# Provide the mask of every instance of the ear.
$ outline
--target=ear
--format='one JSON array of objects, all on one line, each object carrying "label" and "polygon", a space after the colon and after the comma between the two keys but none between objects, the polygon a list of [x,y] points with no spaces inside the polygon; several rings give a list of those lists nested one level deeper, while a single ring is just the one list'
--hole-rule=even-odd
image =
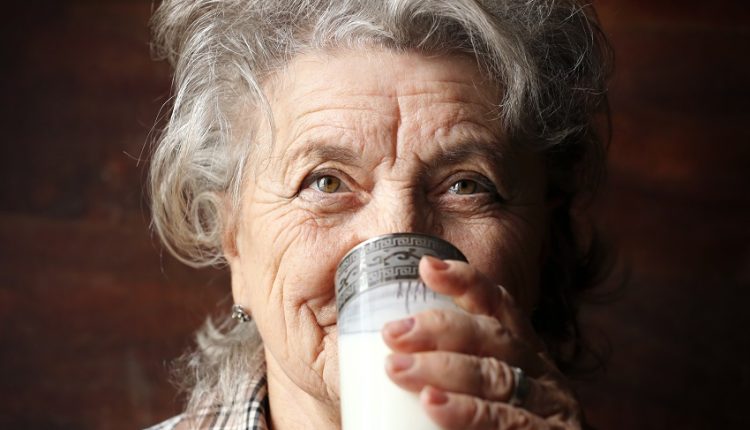
[{"label": "ear", "polygon": [[225,193],[221,196],[222,206],[222,228],[221,239],[222,251],[226,260],[231,264],[231,260],[235,259],[238,255],[238,251],[236,239],[238,229],[236,212],[240,208],[235,208],[228,195]]},{"label": "ear", "polygon": [[245,281],[242,262],[237,241],[240,226],[237,221],[240,217],[236,213],[241,209],[236,207],[225,193],[222,197],[223,206],[222,219],[223,223],[221,237],[222,252],[230,270],[231,290],[234,303],[240,305],[249,314],[251,314],[249,306],[241,299],[244,297]]}]

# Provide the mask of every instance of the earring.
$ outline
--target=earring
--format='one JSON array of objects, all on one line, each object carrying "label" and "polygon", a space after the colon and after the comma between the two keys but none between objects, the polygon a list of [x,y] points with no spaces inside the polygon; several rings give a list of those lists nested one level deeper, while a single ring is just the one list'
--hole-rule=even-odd
[{"label": "earring", "polygon": [[232,307],[232,313],[231,318],[241,323],[247,322],[251,320],[251,318],[247,311],[241,306],[235,303]]}]

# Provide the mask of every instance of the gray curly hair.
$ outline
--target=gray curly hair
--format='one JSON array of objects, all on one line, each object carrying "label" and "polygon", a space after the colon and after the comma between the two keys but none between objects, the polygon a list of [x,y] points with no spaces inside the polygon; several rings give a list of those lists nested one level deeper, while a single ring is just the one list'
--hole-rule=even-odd
[{"label": "gray curly hair", "polygon": [[[506,132],[514,140],[536,147],[546,157],[549,197],[560,202],[552,215],[551,253],[542,271],[542,298],[532,320],[563,371],[580,356],[582,345],[576,317],[578,297],[598,282],[603,260],[595,240],[580,240],[572,210],[576,198],[593,193],[603,174],[606,147],[608,119],[605,83],[611,56],[592,9],[574,0],[164,0],[153,16],[155,56],[167,59],[174,68],[174,95],[170,115],[151,158],[150,189],[153,227],[171,253],[189,266],[223,265],[222,232],[231,225],[237,203],[255,143],[252,135],[241,135],[232,118],[250,110],[271,123],[270,109],[264,93],[264,83],[293,58],[308,51],[374,47],[431,54],[464,53],[472,56],[487,77],[505,89],[498,109]],[[225,373],[241,371],[247,348],[236,346],[256,338],[241,327],[218,331],[210,322],[199,336],[200,350],[188,359],[193,374],[191,406],[222,399],[205,397],[231,392],[225,385],[235,379]]]}]

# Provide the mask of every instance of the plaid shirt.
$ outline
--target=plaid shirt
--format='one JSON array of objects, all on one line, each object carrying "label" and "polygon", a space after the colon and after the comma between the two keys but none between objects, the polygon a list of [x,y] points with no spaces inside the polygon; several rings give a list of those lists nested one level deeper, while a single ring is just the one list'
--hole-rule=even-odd
[{"label": "plaid shirt", "polygon": [[247,387],[243,392],[248,394],[246,398],[228,405],[218,405],[207,408],[199,413],[189,416],[184,413],[145,430],[190,430],[194,429],[207,430],[268,430],[267,417],[269,410],[266,375],[262,367],[248,382]]}]

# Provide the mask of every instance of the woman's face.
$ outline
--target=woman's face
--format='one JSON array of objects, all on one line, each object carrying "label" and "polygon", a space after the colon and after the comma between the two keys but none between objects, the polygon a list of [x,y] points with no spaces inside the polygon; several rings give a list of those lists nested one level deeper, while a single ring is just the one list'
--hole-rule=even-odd
[{"label": "woman's face", "polygon": [[270,130],[261,128],[258,148],[244,184],[236,226],[228,236],[225,252],[231,265],[234,300],[251,311],[264,341],[269,382],[272,390],[303,389],[316,401],[336,405],[338,401],[337,333],[333,275],[338,261],[356,244],[375,235],[397,232],[419,232],[439,236],[456,245],[474,266],[498,284],[504,285],[527,311],[536,302],[539,266],[546,232],[545,179],[542,157],[513,145],[502,132],[497,106],[503,96],[497,87],[483,79],[474,61],[460,56],[426,56],[382,50],[366,50],[300,56],[267,87],[275,123],[275,143],[270,145]]}]

